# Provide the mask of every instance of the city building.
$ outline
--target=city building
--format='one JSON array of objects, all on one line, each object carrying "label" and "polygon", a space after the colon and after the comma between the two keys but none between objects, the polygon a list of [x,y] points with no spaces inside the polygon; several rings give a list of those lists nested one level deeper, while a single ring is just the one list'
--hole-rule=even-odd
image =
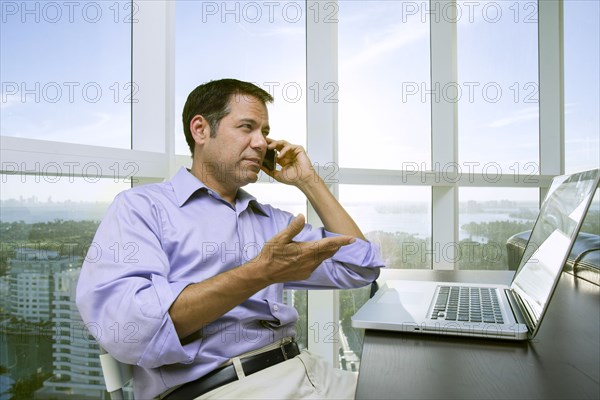
[{"label": "city building", "polygon": [[99,357],[99,347],[94,338],[90,335],[77,310],[75,302],[75,290],[80,268],[75,268],[58,272],[53,275],[53,298],[51,315],[53,326],[53,377],[45,381],[42,388],[35,392],[35,399],[102,399],[105,387]]},{"label": "city building", "polygon": [[47,322],[51,320],[52,290],[54,273],[71,268],[75,265],[80,265],[80,258],[77,260],[72,257],[61,257],[57,251],[52,251],[39,248],[22,247],[16,249],[16,254],[14,259],[9,260],[9,267],[8,280],[9,286],[8,311],[12,317],[24,322],[35,323]]}]

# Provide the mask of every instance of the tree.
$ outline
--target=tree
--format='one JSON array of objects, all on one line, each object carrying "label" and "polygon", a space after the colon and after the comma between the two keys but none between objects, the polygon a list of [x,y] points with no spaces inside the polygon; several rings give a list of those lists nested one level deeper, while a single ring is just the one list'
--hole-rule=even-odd
[{"label": "tree", "polygon": [[11,399],[14,400],[29,400],[33,398],[34,392],[38,389],[42,387],[44,381],[49,378],[53,374],[46,372],[40,372],[31,375],[27,378],[19,379],[14,383],[9,391],[12,396]]}]

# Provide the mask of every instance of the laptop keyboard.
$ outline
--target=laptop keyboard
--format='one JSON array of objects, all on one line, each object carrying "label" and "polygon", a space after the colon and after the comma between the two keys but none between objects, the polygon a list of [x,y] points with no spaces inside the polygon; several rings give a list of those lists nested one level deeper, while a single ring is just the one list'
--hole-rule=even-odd
[{"label": "laptop keyboard", "polygon": [[503,323],[502,315],[496,291],[492,288],[465,287],[451,286],[441,286],[439,290],[438,294],[432,314],[430,319],[443,319],[449,321],[495,323]]}]

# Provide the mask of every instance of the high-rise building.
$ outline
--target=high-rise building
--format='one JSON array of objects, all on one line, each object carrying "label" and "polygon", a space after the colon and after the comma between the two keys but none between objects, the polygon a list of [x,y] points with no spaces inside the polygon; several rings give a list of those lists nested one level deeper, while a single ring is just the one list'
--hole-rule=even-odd
[{"label": "high-rise building", "polygon": [[99,348],[97,342],[89,333],[79,314],[75,301],[75,291],[80,269],[76,268],[54,273],[53,278],[53,296],[51,316],[54,328],[53,361],[53,377],[45,381],[42,389],[38,390],[35,394],[35,399],[102,399],[106,392],[99,357]]},{"label": "high-rise building", "polygon": [[16,248],[16,255],[14,259],[9,260],[9,269],[8,280],[9,288],[8,311],[13,317],[29,323],[39,323],[51,320],[52,286],[52,282],[54,273],[81,265],[81,257],[61,257],[58,252],[41,249],[27,248]]}]

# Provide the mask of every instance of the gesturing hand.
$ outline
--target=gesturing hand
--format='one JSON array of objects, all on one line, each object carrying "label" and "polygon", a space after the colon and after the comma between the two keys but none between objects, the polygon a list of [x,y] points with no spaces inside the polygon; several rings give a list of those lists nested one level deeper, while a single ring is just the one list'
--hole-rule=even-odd
[{"label": "gesturing hand", "polygon": [[270,283],[279,283],[307,279],[318,266],[325,260],[331,257],[343,246],[354,242],[355,238],[348,236],[341,236],[331,237],[309,242],[296,242],[292,240],[303,228],[305,224],[304,215],[298,214],[287,227],[278,233],[266,243],[260,253],[254,260],[263,263],[265,276]]}]

